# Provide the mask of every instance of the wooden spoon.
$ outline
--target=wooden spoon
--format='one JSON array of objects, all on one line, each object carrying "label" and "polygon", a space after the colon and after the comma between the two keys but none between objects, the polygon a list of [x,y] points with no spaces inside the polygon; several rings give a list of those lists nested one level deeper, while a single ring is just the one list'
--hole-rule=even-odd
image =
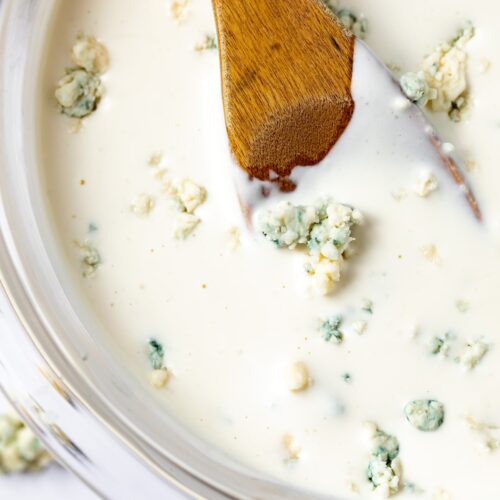
[{"label": "wooden spoon", "polygon": [[[296,166],[308,166],[317,164],[326,156],[341,136],[352,118],[355,106],[351,91],[355,50],[370,51],[354,38],[320,0],[254,0],[213,0],[220,52],[223,102],[229,142],[236,161],[248,174],[250,178],[277,184],[282,191],[291,191],[296,187],[289,177]],[[439,156],[463,191],[476,217],[480,219],[481,215],[476,201],[456,163],[440,151]],[[436,135],[430,134],[429,139],[437,149],[442,145]],[[380,63],[380,69],[386,78],[387,69]],[[423,134],[427,122],[423,119],[421,130]],[[242,199],[244,209],[248,206]]]}]

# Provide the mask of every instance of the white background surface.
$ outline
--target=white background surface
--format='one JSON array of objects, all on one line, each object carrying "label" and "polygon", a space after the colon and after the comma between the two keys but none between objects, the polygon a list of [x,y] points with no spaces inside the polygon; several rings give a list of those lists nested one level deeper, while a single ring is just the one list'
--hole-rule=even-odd
[{"label": "white background surface", "polygon": [[87,487],[76,478],[59,466],[54,465],[44,471],[19,475],[6,476],[0,477],[0,500],[96,500],[99,498],[91,492]]}]

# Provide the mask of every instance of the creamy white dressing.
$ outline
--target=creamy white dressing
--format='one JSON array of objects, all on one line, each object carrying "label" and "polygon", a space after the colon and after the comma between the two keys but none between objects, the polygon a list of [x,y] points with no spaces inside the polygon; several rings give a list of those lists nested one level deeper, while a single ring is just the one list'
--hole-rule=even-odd
[{"label": "creamy white dressing", "polygon": [[[80,276],[80,252],[74,241],[88,241],[98,250],[103,262],[93,277],[78,277],[82,293],[102,327],[101,333],[164,407],[190,429],[248,466],[316,492],[352,498],[351,481],[365,497],[371,493],[366,474],[370,448],[363,440],[362,423],[372,421],[399,440],[404,481],[416,484],[428,499],[443,488],[455,499],[499,498],[500,451],[485,452],[479,435],[468,428],[464,420],[469,415],[481,422],[500,425],[500,412],[496,397],[500,375],[497,288],[500,277],[500,203],[497,194],[496,146],[500,132],[500,60],[496,22],[500,9],[489,1],[424,0],[412,9],[397,0],[346,0],[346,6],[366,15],[371,25],[367,42],[383,60],[411,71],[438,42],[451,37],[470,19],[478,33],[467,47],[472,105],[465,121],[454,125],[445,114],[429,116],[436,128],[464,159],[476,161],[480,168],[467,175],[483,210],[484,223],[477,222],[445,169],[433,167],[435,153],[426,142],[408,145],[404,133],[412,112],[399,109],[394,102],[398,94],[390,79],[371,77],[370,60],[357,48],[353,87],[357,113],[341,140],[319,167],[295,170],[298,186],[293,194],[272,197],[258,205],[264,207],[283,199],[310,205],[323,195],[360,209],[367,221],[356,232],[355,254],[346,261],[341,283],[330,296],[320,297],[308,294],[301,253],[276,249],[246,225],[240,209],[224,124],[217,51],[195,52],[194,47],[215,30],[209,0],[191,0],[182,23],[174,22],[168,0],[82,0],[58,3],[46,52],[48,60],[40,77],[40,151],[50,205],[69,272]],[[59,114],[53,98],[54,86],[70,62],[70,50],[79,31],[94,35],[110,50],[110,70],[102,77],[107,94],[77,134],[70,131],[71,120]],[[190,177],[207,188],[208,199],[195,213],[203,220],[189,239],[178,241],[172,237],[177,213],[148,161],[154,153],[162,153],[161,165],[172,178]],[[475,369],[465,372],[457,363],[428,354],[430,338],[455,332],[459,350],[466,341],[482,338],[491,348]],[[445,405],[445,422],[437,432],[419,432],[406,421],[403,409],[410,400],[435,398]],[[145,346],[151,335],[163,343],[170,378],[165,389],[147,387],[150,371]],[[318,331],[320,317],[343,314],[346,327],[363,320],[368,326],[361,336],[347,327],[343,344],[325,343]],[[425,199],[412,192],[422,170],[431,168],[440,188]],[[289,391],[289,369],[295,363],[304,363],[312,380],[301,392]],[[155,200],[148,216],[138,217],[130,207],[142,192]],[[241,246],[232,249],[230,230],[236,226],[241,230]],[[373,300],[373,315],[363,310],[365,299]],[[490,70],[482,74],[481,61],[491,61]],[[434,245],[436,256],[430,259],[423,254]],[[463,313],[456,301],[468,303]],[[404,490],[401,499],[415,495]]]}]

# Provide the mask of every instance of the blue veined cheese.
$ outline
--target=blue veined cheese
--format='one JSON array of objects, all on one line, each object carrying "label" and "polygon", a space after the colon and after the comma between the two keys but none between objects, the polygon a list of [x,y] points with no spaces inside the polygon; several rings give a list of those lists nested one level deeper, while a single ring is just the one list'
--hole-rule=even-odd
[{"label": "blue veined cheese", "polygon": [[170,374],[164,363],[164,349],[162,344],[156,339],[153,338],[148,341],[147,348],[148,352],[147,353],[152,370],[150,377],[150,381],[152,386],[158,389],[165,387],[169,380]]},{"label": "blue veined cheese", "polygon": [[473,370],[488,352],[490,347],[487,343],[480,339],[466,342],[461,351],[457,345],[457,340],[456,336],[450,333],[446,333],[443,337],[435,336],[431,338],[429,345],[429,350],[431,354],[437,355],[443,358],[451,358],[467,370]]},{"label": "blue veined cheese", "polygon": [[467,54],[465,50],[466,43],[474,36],[474,29],[473,25],[466,25],[453,40],[438,45],[434,51],[424,59],[418,72],[410,72],[403,75],[400,80],[401,85],[408,98],[422,106],[428,106],[432,111],[441,112],[447,112],[452,121],[460,121],[462,112],[466,108],[468,95],[467,72]]},{"label": "blue veined cheese", "polygon": [[272,242],[279,248],[288,248],[305,247],[308,254],[305,264],[305,270],[312,280],[314,288],[321,294],[325,295],[332,291],[336,282],[340,281],[343,256],[353,241],[352,230],[354,226],[362,223],[362,215],[358,210],[328,199],[318,201],[315,205],[294,205],[289,202],[282,202],[272,209],[261,212],[258,218],[258,227],[265,237]]},{"label": "blue veined cheese", "polygon": [[216,36],[212,34],[206,34],[202,41],[196,44],[194,48],[196,52],[202,52],[211,50],[215,50],[218,48],[217,43]]},{"label": "blue veined cheese", "polygon": [[343,320],[342,316],[336,315],[323,320],[319,328],[321,334],[323,339],[327,342],[333,342],[339,344],[343,342],[344,336],[343,332],[340,330]]},{"label": "blue veined cheese", "polygon": [[423,107],[431,100],[437,98],[437,91],[430,88],[427,82],[423,71],[417,72],[408,72],[401,76],[400,81],[403,90],[408,98],[413,102]]},{"label": "blue veined cheese", "polygon": [[399,492],[402,486],[402,469],[401,464],[398,458],[399,452],[399,443],[396,437],[388,434],[382,430],[375,424],[371,422],[367,422],[364,426],[369,441],[370,451],[370,460],[366,472],[368,480],[371,484],[375,493],[384,498],[387,498]]},{"label": "blue veined cheese", "polygon": [[100,77],[77,67],[76,69],[69,69],[64,77],[59,80],[55,96],[59,104],[61,112],[69,117],[80,119],[86,117],[96,110],[103,94],[103,88]]},{"label": "blue veined cheese", "polygon": [[81,242],[75,242],[80,251],[81,256],[80,261],[81,268],[82,272],[82,276],[86,278],[94,276],[102,262],[100,254],[96,248],[89,242],[79,243]]},{"label": "blue veined cheese", "polygon": [[446,359],[449,355],[455,338],[451,333],[447,333],[442,337],[436,336],[432,337],[429,344],[429,350],[431,354],[440,356]]},{"label": "blue veined cheese", "polygon": [[7,474],[34,470],[38,470],[49,464],[52,460],[39,439],[20,419],[12,410],[7,413],[0,416],[0,472]]},{"label": "blue veined cheese", "polygon": [[339,19],[341,23],[357,37],[361,39],[365,38],[368,31],[368,21],[363,15],[356,15],[349,9],[340,7],[338,1],[334,0],[322,0],[325,4]]},{"label": "blue veined cheese", "polygon": [[66,70],[66,75],[59,80],[55,94],[61,112],[69,117],[81,119],[89,115],[96,110],[104,93],[100,75],[109,68],[109,56],[106,48],[92,36],[80,35],[72,49],[72,59],[75,66]]},{"label": "blue veined cheese", "polygon": [[461,365],[465,368],[469,370],[475,368],[477,364],[481,361],[488,351],[490,346],[481,340],[476,340],[468,342],[459,357],[459,361]]},{"label": "blue veined cheese", "polygon": [[409,423],[419,430],[426,432],[437,430],[443,424],[445,412],[443,404],[435,400],[424,399],[420,400],[415,400],[410,402],[405,405],[404,410],[405,416]]},{"label": "blue veined cheese", "polygon": [[165,186],[166,191],[172,200],[176,203],[178,210],[182,212],[177,219],[174,231],[175,238],[180,239],[184,239],[191,235],[202,220],[194,214],[197,208],[205,202],[207,195],[207,189],[188,178],[178,180],[170,180],[166,181]]}]

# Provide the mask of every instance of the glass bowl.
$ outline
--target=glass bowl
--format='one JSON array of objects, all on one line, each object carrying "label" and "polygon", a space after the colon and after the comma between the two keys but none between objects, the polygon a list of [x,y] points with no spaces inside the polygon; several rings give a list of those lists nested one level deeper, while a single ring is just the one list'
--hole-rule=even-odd
[{"label": "glass bowl", "polygon": [[37,164],[36,93],[36,69],[40,63],[44,36],[49,27],[55,0],[0,0],[0,147],[0,288],[2,347],[0,351],[0,385],[16,408],[40,436],[57,460],[74,472],[102,497],[114,499],[160,498],[175,488],[186,495],[204,498],[312,498],[311,494],[297,491],[238,464],[190,434],[154,401],[100,343],[91,319],[77,300],[76,293],[57,260],[58,253],[50,222],[43,203],[43,184]]}]

